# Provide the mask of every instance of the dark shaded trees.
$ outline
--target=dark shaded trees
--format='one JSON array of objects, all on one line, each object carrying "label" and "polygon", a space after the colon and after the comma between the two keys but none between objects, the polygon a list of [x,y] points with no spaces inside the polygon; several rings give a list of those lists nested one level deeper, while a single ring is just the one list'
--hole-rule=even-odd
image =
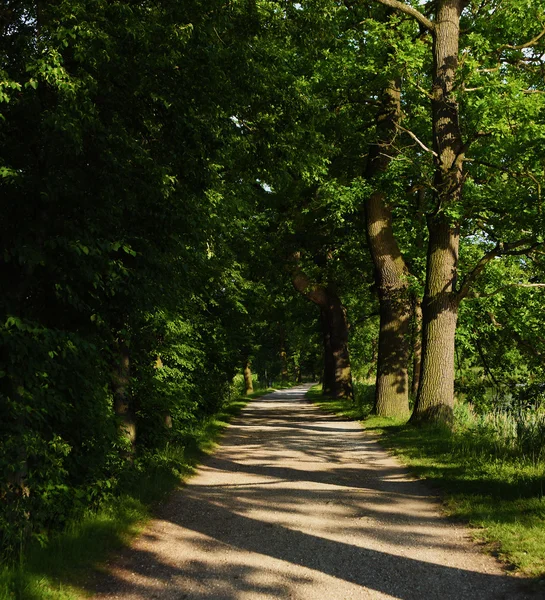
[{"label": "dark shaded trees", "polygon": [[183,436],[191,422],[217,409],[228,395],[238,353],[231,340],[232,314],[240,311],[240,294],[234,282],[239,268],[229,247],[229,221],[244,201],[233,196],[225,173],[231,162],[229,150],[242,135],[231,119],[241,86],[234,66],[244,47],[244,33],[255,17],[243,7],[233,6],[226,11],[221,3],[71,2],[40,3],[29,1],[5,3],[0,11],[0,115],[0,183],[2,206],[0,276],[4,289],[0,305],[1,472],[7,474],[0,483],[1,504],[11,507],[0,515],[3,548],[14,548],[24,537],[62,524],[85,509],[96,507],[130,467],[129,455],[141,456]]}]

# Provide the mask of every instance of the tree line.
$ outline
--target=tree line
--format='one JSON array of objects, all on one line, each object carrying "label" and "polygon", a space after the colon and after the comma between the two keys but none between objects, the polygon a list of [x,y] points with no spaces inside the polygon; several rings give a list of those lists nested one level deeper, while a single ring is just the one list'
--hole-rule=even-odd
[{"label": "tree line", "polygon": [[456,395],[480,409],[538,407],[543,393],[543,231],[542,188],[545,167],[544,2],[535,0],[333,1],[244,0],[210,1],[6,0],[0,10],[0,185],[2,190],[0,336],[2,545],[8,554],[29,538],[45,539],[48,532],[115,493],[128,473],[169,444],[184,444],[194,424],[217,410],[234,392],[233,375],[244,370],[246,392],[254,387],[253,369],[261,383],[321,378],[326,395],[357,397],[357,384],[374,378],[374,411],[381,416],[410,418],[415,423],[452,422]]}]

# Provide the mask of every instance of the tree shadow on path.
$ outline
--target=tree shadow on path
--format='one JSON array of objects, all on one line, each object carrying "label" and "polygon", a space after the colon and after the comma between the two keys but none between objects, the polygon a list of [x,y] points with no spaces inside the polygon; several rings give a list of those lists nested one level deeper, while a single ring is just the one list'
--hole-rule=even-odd
[{"label": "tree shadow on path", "polygon": [[[277,598],[344,600],[351,598],[395,598],[401,600],[519,600],[537,598],[520,580],[501,574],[497,568],[481,568],[490,559],[473,550],[464,560],[459,560],[467,545],[449,534],[449,526],[439,517],[424,485],[409,478],[403,467],[383,464],[379,447],[342,421],[328,418],[313,407],[309,410],[300,395],[283,393],[276,411],[270,399],[254,404],[230,430],[217,454],[208,460],[198,476],[184,489],[178,491],[133,548],[125,550],[108,573],[97,578],[89,587],[104,598],[226,600]],[[352,438],[353,449],[339,449],[339,439]],[[448,566],[450,553],[458,555],[458,566]],[[318,430],[307,427],[309,420],[320,423]],[[339,468],[346,450],[349,463]],[[370,461],[358,465],[358,456]]]},{"label": "tree shadow on path", "polygon": [[[123,570],[140,575],[137,582],[132,583],[110,576],[105,577],[95,589],[98,593],[123,597],[148,598],[187,598],[217,600],[236,600],[243,593],[253,592],[256,597],[284,598],[290,584],[299,586],[312,585],[314,571],[402,600],[440,599],[445,600],[512,600],[537,597],[522,589],[519,582],[506,576],[482,573],[440,565],[331,540],[246,517],[207,501],[200,495],[195,496],[185,491],[169,506],[167,518],[176,526],[175,530],[186,545],[178,565],[162,561],[151,551],[127,550],[121,560]],[[238,563],[227,564],[222,560],[233,548],[262,556],[263,569],[270,569],[273,574],[269,584],[253,581],[257,568]],[[267,566],[267,557],[305,568],[305,576],[286,576],[287,582],[273,576],[279,565]],[[208,557],[207,561],[191,559],[204,554]],[[145,580],[159,582],[160,586],[146,585]],[[198,590],[191,583],[199,581]],[[177,595],[172,596],[173,588],[177,590]]]}]

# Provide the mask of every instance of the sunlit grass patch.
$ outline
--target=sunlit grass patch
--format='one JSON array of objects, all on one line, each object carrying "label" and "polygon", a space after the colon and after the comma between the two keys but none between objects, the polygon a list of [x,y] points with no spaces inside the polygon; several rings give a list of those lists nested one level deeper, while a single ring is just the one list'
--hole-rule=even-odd
[{"label": "sunlit grass patch", "polygon": [[372,410],[373,402],[374,386],[354,383],[354,393],[355,397],[353,401],[349,399],[343,398],[338,399],[327,397],[322,394],[322,384],[314,385],[307,393],[307,397],[327,412],[339,415],[351,420],[361,420],[367,417]]}]

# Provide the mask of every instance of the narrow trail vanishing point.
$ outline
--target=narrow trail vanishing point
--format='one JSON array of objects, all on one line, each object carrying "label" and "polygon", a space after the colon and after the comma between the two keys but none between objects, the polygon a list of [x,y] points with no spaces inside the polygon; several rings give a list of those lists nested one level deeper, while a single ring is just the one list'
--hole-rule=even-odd
[{"label": "narrow trail vanishing point", "polygon": [[371,599],[434,600],[514,600],[536,597],[523,589],[520,580],[506,575],[495,559],[482,553],[471,541],[468,530],[442,517],[439,503],[424,483],[413,479],[399,462],[387,454],[358,424],[327,415],[305,399],[306,385],[289,390],[276,392],[252,402],[227,430],[220,447],[183,489],[178,490],[136,542],[111,563],[107,573],[95,580],[93,590],[99,599],[255,600],[277,598],[328,600]]}]

